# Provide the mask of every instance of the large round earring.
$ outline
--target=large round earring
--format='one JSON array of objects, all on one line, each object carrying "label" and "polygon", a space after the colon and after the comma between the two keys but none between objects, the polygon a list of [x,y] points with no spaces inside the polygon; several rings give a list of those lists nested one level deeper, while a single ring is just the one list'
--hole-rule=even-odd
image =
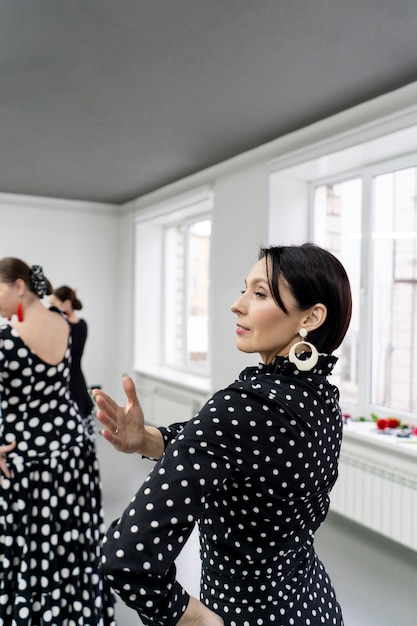
[{"label": "large round earring", "polygon": [[[299,332],[302,341],[300,341],[291,346],[289,353],[289,361],[296,365],[297,369],[300,371],[308,371],[312,369],[317,363],[319,355],[317,350],[315,346],[309,342],[306,341],[307,333],[306,329],[302,328]],[[299,358],[296,354],[296,350],[301,346],[306,346],[311,352],[310,357],[304,360]]]}]

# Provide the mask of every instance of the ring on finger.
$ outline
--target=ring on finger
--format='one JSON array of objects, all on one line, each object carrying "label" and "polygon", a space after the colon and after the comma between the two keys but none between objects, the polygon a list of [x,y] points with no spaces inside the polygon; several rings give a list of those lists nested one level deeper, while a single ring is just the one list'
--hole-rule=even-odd
[{"label": "ring on finger", "polygon": [[119,426],[118,428],[117,426],[113,432],[115,435],[118,434],[119,430]]}]

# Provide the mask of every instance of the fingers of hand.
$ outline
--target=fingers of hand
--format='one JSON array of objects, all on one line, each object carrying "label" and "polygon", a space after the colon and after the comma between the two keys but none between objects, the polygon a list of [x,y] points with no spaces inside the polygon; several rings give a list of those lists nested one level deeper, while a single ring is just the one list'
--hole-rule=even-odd
[{"label": "fingers of hand", "polygon": [[119,421],[117,413],[113,411],[109,411],[107,406],[99,407],[95,413],[97,419],[109,433],[116,434],[119,432]]},{"label": "fingers of hand", "polygon": [[94,394],[93,398],[97,406],[103,410],[109,411],[113,410],[113,411],[117,409],[117,404],[113,401],[111,397],[101,391]]},{"label": "fingers of hand", "polygon": [[112,402],[113,403],[108,402],[106,398],[102,397],[97,399],[97,408],[95,412],[96,418],[107,428],[112,431],[116,428],[120,419],[120,415],[122,409]]},{"label": "fingers of hand", "polygon": [[132,404],[134,405],[139,403],[136,391],[136,387],[134,382],[132,378],[128,376],[124,376],[122,382],[123,388],[125,392],[128,404]]}]

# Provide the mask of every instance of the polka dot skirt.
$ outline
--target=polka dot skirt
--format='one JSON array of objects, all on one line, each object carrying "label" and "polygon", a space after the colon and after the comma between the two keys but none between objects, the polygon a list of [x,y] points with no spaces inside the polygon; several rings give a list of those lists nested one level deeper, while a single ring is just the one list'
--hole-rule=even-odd
[{"label": "polka dot skirt", "polygon": [[188,595],[176,579],[174,561],[190,534],[195,523],[199,524],[202,567],[201,600],[222,618],[227,626],[252,626],[270,624],[277,626],[341,626],[343,621],[331,582],[314,549],[314,534],[327,515],[329,503],[329,493],[336,479],[342,432],[342,424],[337,389],[326,380],[337,359],[322,355],[314,371],[301,373],[285,358],[277,357],[274,363],[244,370],[236,382],[214,395],[191,421],[161,430],[166,444],[165,452],[123,514],[110,528],[103,549],[102,571],[126,603],[137,610],[144,623],[166,626],[176,623],[187,607]]},{"label": "polka dot skirt", "polygon": [[16,439],[18,447],[7,456],[12,479],[3,478],[0,490],[0,626],[115,626],[112,591],[99,572],[101,540],[104,533],[99,472],[94,440],[92,418],[83,421],[74,408],[67,391],[70,353],[68,348],[65,359],[56,366],[47,365],[31,352],[8,324],[0,327],[0,394],[1,398],[0,441],[5,444]]}]

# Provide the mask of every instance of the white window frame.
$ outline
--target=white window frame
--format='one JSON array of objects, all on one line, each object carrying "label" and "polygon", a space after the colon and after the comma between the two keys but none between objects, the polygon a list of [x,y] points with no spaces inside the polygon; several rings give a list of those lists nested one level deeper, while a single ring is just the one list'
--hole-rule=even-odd
[{"label": "white window frame", "polygon": [[134,218],[135,231],[134,276],[134,335],[133,366],[136,372],[154,376],[205,391],[210,388],[210,372],[208,367],[203,371],[198,367],[195,371],[189,367],[185,370],[163,364],[164,318],[164,301],[163,297],[164,275],[164,236],[167,227],[182,222],[186,224],[195,221],[212,218],[213,194],[210,186],[204,186],[199,188],[146,207],[137,211]]},{"label": "white window frame", "polygon": [[[210,372],[210,354],[208,351],[207,360],[203,365],[197,364],[187,363],[187,340],[183,338],[188,336],[188,322],[185,305],[188,304],[188,282],[186,277],[188,273],[189,266],[187,263],[190,238],[189,231],[190,227],[197,223],[205,221],[211,221],[211,217],[210,213],[193,213],[165,226],[163,236],[166,236],[167,229],[173,227],[184,226],[186,230],[185,241],[185,261],[184,274],[182,277],[185,298],[183,304],[183,309],[181,314],[183,331],[182,359],[182,363],[178,364],[169,363],[166,354],[168,337],[166,331],[166,321],[165,317],[167,310],[172,309],[172,305],[166,301],[168,293],[166,282],[166,271],[163,269],[162,286],[162,304],[163,312],[161,321],[162,321],[164,329],[161,335],[162,339],[160,347],[160,361],[162,365],[180,371],[196,374],[207,377]],[[164,243],[164,265],[171,260],[166,257],[166,246]],[[210,281],[210,275],[207,280]]]},{"label": "white window frame", "polygon": [[[312,208],[313,187],[317,184],[322,184],[361,175],[363,181],[362,246],[362,293],[360,331],[364,336],[360,339],[366,344],[369,340],[370,308],[371,304],[365,291],[370,279],[370,272],[368,251],[371,213],[369,191],[373,177],[381,173],[417,164],[417,107],[413,106],[365,124],[358,125],[352,124],[350,129],[334,134],[329,133],[325,139],[311,143],[306,142],[302,148],[285,153],[269,163],[270,183],[270,204],[269,223],[270,243],[300,243],[306,240],[314,240]],[[369,416],[375,409],[381,417],[394,414],[403,419],[417,424],[417,416],[408,412],[394,411],[390,408],[375,407],[369,403],[370,375],[370,353],[368,348],[367,356],[359,361],[359,388],[358,405],[350,406],[342,401],[342,409],[355,415]],[[291,220],[283,220],[284,215],[291,215]],[[328,121],[330,128],[333,120]]]}]

